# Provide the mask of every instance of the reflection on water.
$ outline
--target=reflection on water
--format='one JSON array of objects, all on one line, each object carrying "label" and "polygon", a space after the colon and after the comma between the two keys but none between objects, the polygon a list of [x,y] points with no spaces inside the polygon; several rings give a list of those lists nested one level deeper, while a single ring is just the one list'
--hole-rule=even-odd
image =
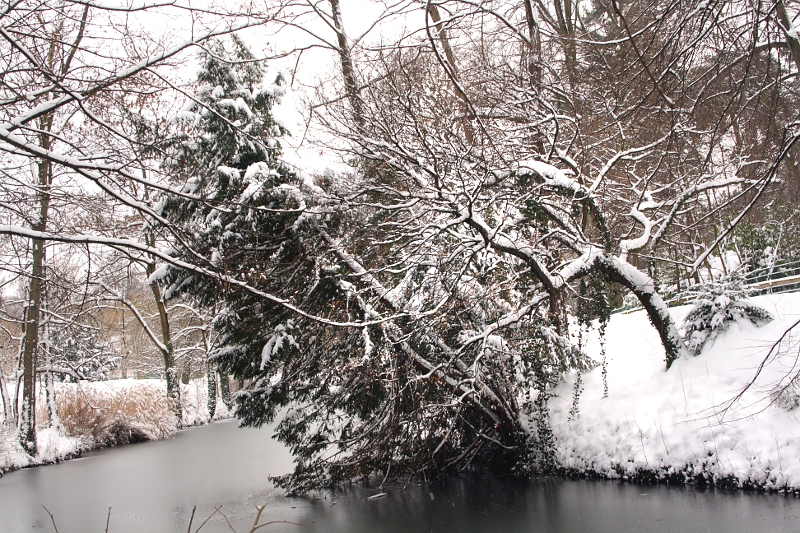
[{"label": "reflection on water", "polygon": [[[298,498],[286,498],[268,482],[269,476],[288,472],[292,462],[287,450],[270,439],[270,430],[239,429],[233,420],[181,432],[175,439],[105,450],[62,464],[13,472],[0,479],[0,528],[2,532],[54,531],[43,505],[54,514],[60,533],[103,532],[108,507],[112,507],[110,533],[186,532],[193,505],[198,507],[193,530],[219,506],[238,532],[247,532],[255,515],[255,505],[267,504],[261,521],[284,520],[304,523],[300,526],[278,523],[259,530],[267,532],[409,533],[414,532],[519,532],[544,533],[703,532],[800,531],[800,500],[773,495],[711,492],[660,486],[644,486],[598,481],[569,481],[557,479],[527,481],[451,477],[446,481],[425,485],[385,487],[386,497],[368,500],[378,490],[355,486]],[[231,531],[222,516],[216,515],[203,527],[202,532]]]}]

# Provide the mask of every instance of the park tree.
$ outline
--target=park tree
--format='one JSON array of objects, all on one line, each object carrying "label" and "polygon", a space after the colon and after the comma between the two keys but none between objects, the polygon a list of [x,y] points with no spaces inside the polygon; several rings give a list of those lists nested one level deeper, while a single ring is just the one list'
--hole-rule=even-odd
[{"label": "park tree", "polygon": [[[154,216],[155,212],[142,193],[149,188],[161,189],[157,181],[128,170],[132,154],[117,150],[112,143],[100,149],[87,132],[94,126],[121,140],[129,136],[100,110],[118,91],[135,90],[148,92],[172,88],[166,77],[158,78],[158,67],[166,66],[183,52],[214,36],[253,24],[234,15],[223,21],[218,15],[196,10],[188,11],[202,31],[160,39],[141,28],[127,15],[142,12],[184,11],[181,6],[162,5],[122,8],[65,0],[46,4],[25,1],[9,3],[1,12],[0,53],[4,74],[0,90],[0,147],[4,160],[0,195],[3,218],[0,233],[13,244],[3,268],[5,276],[23,275],[27,281],[21,343],[17,392],[23,395],[18,413],[20,443],[29,454],[36,454],[36,379],[41,347],[42,307],[47,281],[47,247],[56,242],[117,247],[143,255],[163,253],[151,242],[132,239],[126,233],[110,235],[101,227],[72,222],[95,220],[91,209],[98,203],[81,201],[90,195],[105,200],[104,210]],[[119,46],[108,47],[109,30],[119,36]]]},{"label": "park tree", "polygon": [[[647,6],[617,2],[522,3],[452,1],[408,6],[408,16],[418,15],[422,32],[400,37],[398,46],[360,47],[346,35],[337,1],[316,8],[335,33],[327,42],[340,61],[342,97],[328,97],[314,112],[333,139],[347,141],[343,150],[351,169],[310,180],[246,137],[252,119],[221,81],[207,82],[187,117],[199,137],[193,145],[224,146],[218,132],[224,130],[232,148],[187,172],[183,193],[202,195],[200,204],[169,196],[161,213],[186,229],[193,245],[175,251],[183,262],[199,247],[218,281],[169,269],[169,290],[224,304],[215,323],[221,334],[216,360],[248,385],[238,396],[238,414],[246,424],[266,424],[283,408],[290,407],[277,432],[297,456],[295,473],[278,481],[294,491],[372,475],[400,477],[431,474],[482,462],[504,472],[550,469],[546,407],[547,392],[567,372],[591,365],[570,333],[571,314],[606,318],[618,291],[627,292],[645,308],[664,345],[665,367],[690,354],[663,296],[664,286],[685,287],[728,243],[734,229],[791,170],[784,165],[796,142],[794,35],[777,11],[743,3],[657,3]],[[276,147],[275,133],[261,139],[265,147]],[[237,88],[246,104],[256,90]],[[590,297],[598,303],[589,311],[580,303]]]}]

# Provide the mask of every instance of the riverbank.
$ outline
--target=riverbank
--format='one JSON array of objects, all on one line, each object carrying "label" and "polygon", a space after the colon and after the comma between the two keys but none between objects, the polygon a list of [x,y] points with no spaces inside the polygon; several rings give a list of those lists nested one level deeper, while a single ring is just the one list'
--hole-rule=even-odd
[{"label": "riverbank", "polygon": [[[579,402],[574,403],[576,374],[554,390],[550,405],[556,463],[569,475],[585,475],[616,479],[643,480],[794,492],[800,491],[800,385],[786,380],[799,368],[800,329],[788,335],[747,391],[737,397],[750,382],[774,344],[800,316],[800,294],[782,294],[756,297],[752,301],[772,313],[776,320],[758,328],[750,323],[734,324],[697,356],[680,359],[666,372],[662,346],[644,311],[613,315],[607,329],[605,380],[597,332],[590,335],[587,349],[599,365],[581,376]],[[107,445],[87,436],[66,436],[64,432],[43,428],[39,433],[39,452],[36,458],[27,457],[18,445],[16,436],[0,423],[0,471],[55,462]],[[208,423],[205,379],[183,385],[184,427]],[[165,382],[154,380],[118,380],[83,384],[77,389],[129,395],[134,388],[156,387],[156,397],[165,399]],[[178,425],[166,419],[170,410],[161,406],[157,412],[145,409],[141,417],[143,440],[157,440],[174,435]],[[681,322],[691,306],[671,309],[676,320]],[[220,400],[215,418],[231,416]]]},{"label": "riverbank", "polygon": [[[454,475],[428,483],[388,483],[382,488],[356,483],[297,497],[285,497],[284,491],[273,487],[268,478],[291,470],[292,458],[288,449],[271,438],[275,427],[240,428],[234,419],[180,431],[175,438],[89,453],[86,457],[45,468],[14,471],[0,480],[0,528],[3,533],[54,531],[45,507],[53,513],[60,533],[104,532],[111,507],[109,531],[116,533],[185,533],[194,512],[193,532],[210,515],[214,515],[201,529],[204,533],[249,532],[258,506],[264,506],[261,523],[275,522],[259,531],[271,533],[400,533],[415,532],[444,533],[458,532],[479,533],[614,533],[638,531],[649,533],[704,532],[713,533],[800,532],[800,499],[749,493],[695,489],[690,487],[647,486],[605,481],[573,481],[550,477],[530,480],[474,474]],[[371,498],[381,491],[385,497]]]},{"label": "riverbank", "polygon": [[[750,300],[771,312],[776,319],[760,328],[748,323],[734,324],[697,356],[679,359],[666,372],[662,346],[644,311],[611,316],[606,339],[607,380],[604,384],[602,364],[581,377],[577,415],[572,407],[577,375],[571,375],[550,400],[551,422],[556,442],[555,456],[559,465],[570,474],[599,476],[612,479],[633,479],[794,492],[800,490],[800,383],[789,380],[798,370],[800,331],[792,332],[757,373],[773,345],[800,316],[800,294],[781,294],[756,297]],[[591,355],[601,362],[599,341],[596,332],[588,346]],[[679,323],[692,307],[684,306],[671,310]]]},{"label": "riverbank", "polygon": [[[0,419],[0,474],[21,468],[61,462],[95,449],[141,441],[160,440],[174,436],[179,426],[166,397],[166,382],[162,380],[144,380],[127,379],[75,384],[58,384],[56,389],[59,417],[57,427],[41,427],[37,433],[37,453],[35,457],[28,456],[19,444],[16,429],[4,424]],[[219,398],[214,416],[209,416],[206,378],[200,378],[181,385],[182,416],[181,427],[202,425],[217,419],[228,418],[233,414]],[[37,418],[41,422],[47,419],[44,398],[39,403]]]}]

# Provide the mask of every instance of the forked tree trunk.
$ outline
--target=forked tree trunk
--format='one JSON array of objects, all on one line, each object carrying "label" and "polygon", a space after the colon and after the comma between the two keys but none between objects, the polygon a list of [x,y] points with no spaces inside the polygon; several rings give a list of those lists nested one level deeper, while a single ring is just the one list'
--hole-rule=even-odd
[{"label": "forked tree trunk", "polygon": [[[20,411],[19,434],[21,445],[26,452],[33,457],[37,452],[36,423],[36,374],[38,366],[39,336],[41,309],[45,280],[45,240],[32,239],[32,263],[28,291],[27,311],[25,316],[22,361],[23,365],[22,404]],[[31,226],[34,231],[46,232],[49,212],[52,168],[48,161],[40,161],[38,165],[37,194],[39,206],[38,220]],[[42,147],[49,150],[51,141],[47,134],[42,134],[40,139]],[[51,124],[50,116],[43,118],[42,131],[49,131]]]}]

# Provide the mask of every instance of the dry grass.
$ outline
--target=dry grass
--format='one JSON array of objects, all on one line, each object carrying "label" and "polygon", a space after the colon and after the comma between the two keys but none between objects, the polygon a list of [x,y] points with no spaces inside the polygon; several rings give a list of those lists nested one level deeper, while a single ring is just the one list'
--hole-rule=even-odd
[{"label": "dry grass", "polygon": [[[157,385],[150,383],[137,383],[136,387],[116,388],[103,387],[101,383],[89,385],[66,384],[59,387],[56,395],[58,413],[66,435],[84,438],[91,447],[113,446],[127,443],[161,439],[173,435],[176,430],[176,420],[163,389]],[[46,420],[47,415],[44,411],[40,420]]]}]

